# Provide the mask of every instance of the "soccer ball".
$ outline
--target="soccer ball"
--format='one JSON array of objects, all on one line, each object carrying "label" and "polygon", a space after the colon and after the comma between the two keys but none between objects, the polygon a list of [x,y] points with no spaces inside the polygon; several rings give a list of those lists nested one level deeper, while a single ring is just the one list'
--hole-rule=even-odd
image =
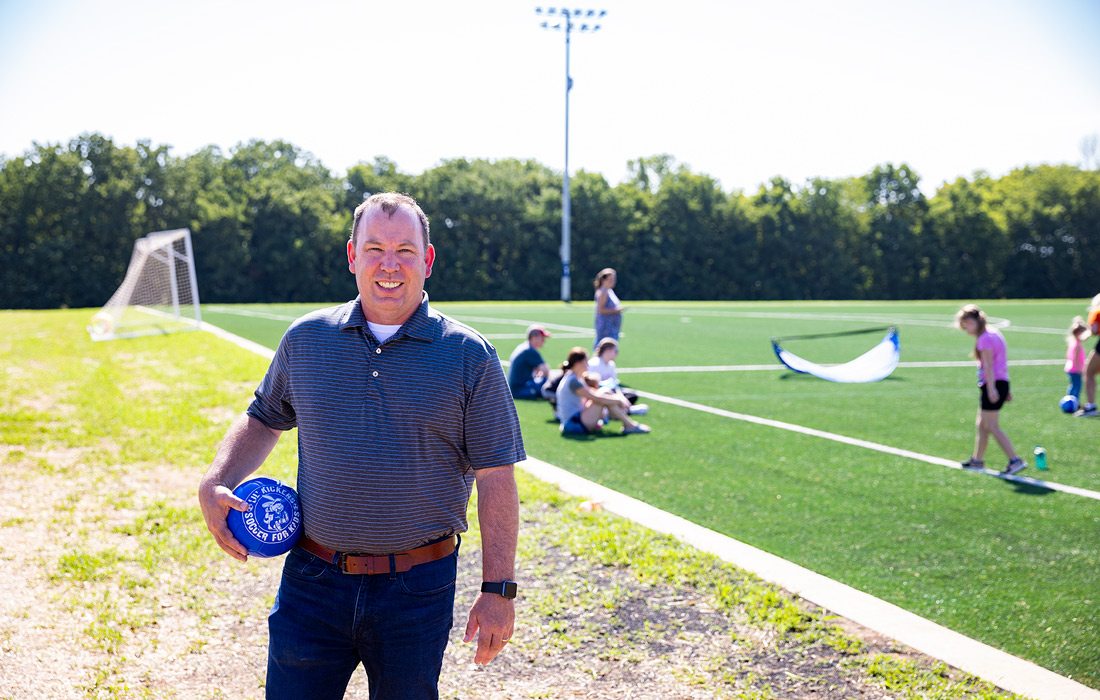
[{"label": "soccer ball", "polygon": [[1068,414],[1077,411],[1079,406],[1079,401],[1075,396],[1067,394],[1060,400],[1060,407],[1063,412]]},{"label": "soccer ball", "polygon": [[249,510],[244,513],[231,508],[227,515],[227,525],[236,540],[246,547],[250,555],[264,558],[282,555],[294,547],[302,532],[301,512],[297,494],[291,487],[276,480],[264,477],[258,477],[241,483],[233,493],[249,505]]},{"label": "soccer ball", "polygon": [[88,328],[89,333],[94,341],[108,338],[112,335],[114,328],[114,318],[108,313],[100,311],[93,318]]}]

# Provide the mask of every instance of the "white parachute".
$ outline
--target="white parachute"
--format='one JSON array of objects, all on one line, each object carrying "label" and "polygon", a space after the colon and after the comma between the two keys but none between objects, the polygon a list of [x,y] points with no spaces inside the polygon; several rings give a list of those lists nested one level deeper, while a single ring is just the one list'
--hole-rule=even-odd
[{"label": "white parachute", "polygon": [[[900,360],[900,343],[898,330],[894,327],[835,333],[772,338],[773,349],[780,362],[794,372],[808,374],[829,381],[841,383],[865,383],[879,381],[889,376],[897,366]],[[846,363],[834,365],[823,365],[812,362],[792,353],[781,346],[780,342],[786,340],[831,337],[875,332],[881,330],[888,331],[881,342],[860,356]]]}]

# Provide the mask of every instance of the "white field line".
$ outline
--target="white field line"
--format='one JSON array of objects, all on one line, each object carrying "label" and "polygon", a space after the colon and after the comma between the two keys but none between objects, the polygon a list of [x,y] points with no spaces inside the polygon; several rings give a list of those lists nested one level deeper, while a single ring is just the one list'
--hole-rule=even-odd
[{"label": "white field line", "polygon": [[224,330],[207,322],[202,322],[201,328],[225,340],[253,353],[270,360],[274,358],[275,352],[271,349],[247,339]]},{"label": "white field line", "polygon": [[[618,374],[675,373],[708,372],[755,371],[790,371],[781,364],[750,364],[744,365],[673,366],[639,367],[617,367]],[[900,362],[898,366],[904,368],[935,368],[976,367],[974,359],[967,361],[926,361]],[[1048,366],[1064,364],[1065,359],[1026,359],[1011,361],[1012,366]]]},{"label": "white field line", "polygon": [[[730,318],[777,319],[821,321],[830,321],[884,324],[898,326],[922,326],[939,328],[954,329],[954,320],[937,314],[922,318],[902,318],[881,314],[790,312],[768,311],[731,311],[712,309],[666,309],[639,307],[631,307],[630,315],[660,315],[677,316],[683,319],[689,319],[694,316]],[[1051,328],[1019,326],[1013,325],[1009,319],[990,316],[988,320],[989,324],[1000,329],[1021,332],[1042,334],[1065,335],[1068,330]]]},{"label": "white field line", "polygon": [[[548,323],[537,320],[460,315],[455,315],[456,318],[464,323],[498,323],[516,325],[526,327],[533,324],[537,324],[543,326],[552,333],[557,330],[564,333],[581,334],[590,337],[594,336],[594,329],[563,324]],[[527,337],[523,335],[519,337]]]},{"label": "white field line", "polygon": [[670,535],[692,546],[748,571],[826,609],[1012,692],[1043,700],[1076,698],[1100,700],[1100,692],[1035,664],[965,636],[887,602],[764,551],[607,488],[537,459],[531,457],[517,465],[540,480],[553,484],[566,493],[600,503],[606,509],[655,531]]},{"label": "white field line", "polygon": [[[535,323],[539,323],[555,334],[554,338],[577,339],[592,338],[594,333],[592,329],[561,324],[543,323],[537,321],[522,319],[504,319],[492,317],[463,316],[459,319],[463,322],[501,323],[526,327]],[[277,321],[293,322],[300,317],[272,313],[248,309],[238,309],[230,307],[216,306],[210,306],[207,311],[214,313],[242,316]],[[485,337],[490,340],[526,340],[526,333],[516,333],[486,334]]]},{"label": "white field line", "polygon": [[[499,333],[493,334],[485,333],[482,334],[484,338],[491,341],[508,340],[526,340],[527,336],[523,333]],[[579,340],[590,339],[594,336],[591,332],[585,334],[575,333],[569,334],[557,331],[551,331],[554,338]]]},{"label": "white field line", "polygon": [[[879,599],[751,546],[584,479],[540,460],[530,457],[517,466],[568,493],[598,501],[606,508],[650,529],[671,535],[690,545],[758,575],[820,606],[1010,691],[1041,700],[1071,698],[1085,700],[1100,700],[1099,692],[1028,661],[993,648]],[[268,359],[274,356],[273,350],[204,322],[202,328],[228,341]]]},{"label": "white field line", "polygon": [[[943,458],[812,428],[746,414],[738,413],[649,392],[638,391],[638,395],[654,400],[727,418],[780,429],[850,445],[949,468],[963,470],[959,462]],[[1017,475],[1005,475],[988,468],[979,471],[985,474],[1009,481],[1093,499],[1100,500],[1100,492]]]},{"label": "white field line", "polygon": [[243,309],[230,307],[214,306],[209,306],[208,311],[212,313],[258,318],[270,320],[292,322],[300,316],[293,316],[260,311],[248,309]]}]

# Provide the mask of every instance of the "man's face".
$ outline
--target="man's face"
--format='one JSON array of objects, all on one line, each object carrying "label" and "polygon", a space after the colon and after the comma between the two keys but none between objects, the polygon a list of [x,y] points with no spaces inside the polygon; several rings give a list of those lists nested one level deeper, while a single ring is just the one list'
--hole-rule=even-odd
[{"label": "man's face", "polygon": [[536,349],[540,349],[544,344],[546,340],[546,336],[541,333],[536,332],[530,335],[529,343],[532,347]]},{"label": "man's face", "polygon": [[429,244],[425,251],[423,235],[419,220],[414,212],[404,207],[397,209],[391,217],[379,206],[364,213],[360,220],[354,242],[348,241],[347,252],[350,272],[355,275],[364,315],[369,322],[390,325],[401,325],[412,315],[421,302],[425,278],[430,277],[435,256],[434,247]]}]

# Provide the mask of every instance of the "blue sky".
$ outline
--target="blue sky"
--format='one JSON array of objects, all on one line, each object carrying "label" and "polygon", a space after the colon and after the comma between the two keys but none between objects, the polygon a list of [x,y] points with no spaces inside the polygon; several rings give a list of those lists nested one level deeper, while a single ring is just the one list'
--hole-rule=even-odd
[{"label": "blue sky", "polygon": [[[751,2],[611,0],[595,7],[608,10],[600,32],[573,35],[570,170],[600,172],[613,184],[624,178],[631,158],[665,153],[732,188],[752,191],[776,174],[798,182],[813,176],[842,177],[866,173],[879,162],[908,162],[922,177],[925,191],[980,169],[998,175],[1023,164],[1080,162],[1082,138],[1100,131],[1100,0],[935,0],[906,4],[867,0]],[[84,131],[100,131],[127,145],[145,137],[183,156],[211,143],[228,149],[241,140],[284,138],[309,151],[338,173],[357,162],[384,155],[416,174],[446,158],[532,158],[560,171],[564,147],[564,43],[562,33],[540,29],[537,2],[412,0],[382,3],[365,0],[158,0],[0,0],[0,154],[16,157],[36,142],[63,142]]]}]

